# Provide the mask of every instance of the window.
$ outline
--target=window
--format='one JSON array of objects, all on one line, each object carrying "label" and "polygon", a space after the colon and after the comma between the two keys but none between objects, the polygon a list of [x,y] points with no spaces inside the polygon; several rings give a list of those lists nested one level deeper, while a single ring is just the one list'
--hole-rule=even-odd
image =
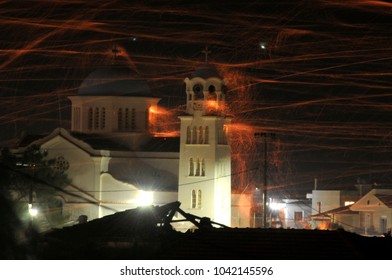
[{"label": "window", "polygon": [[215,93],[216,90],[215,87],[216,86],[210,85],[208,89],[209,93]]},{"label": "window", "polygon": [[69,166],[69,162],[62,156],[58,156],[54,164],[54,170],[62,173],[68,170]]},{"label": "window", "polygon": [[228,133],[228,128],[225,124],[220,130],[218,136],[218,144],[224,144],[224,145],[228,144],[228,137],[229,137],[228,135],[229,131]]},{"label": "window", "polygon": [[193,127],[192,144],[196,144],[197,142],[197,128],[195,127]]},{"label": "window", "polygon": [[123,128],[123,112],[121,108],[119,108],[118,111],[118,129],[120,132]]},{"label": "window", "polygon": [[149,130],[149,109],[146,109],[145,114],[145,130]]},{"label": "window", "polygon": [[208,95],[208,100],[212,101],[216,101],[218,100],[217,95],[215,89],[215,88],[212,84],[208,89],[209,94]]},{"label": "window", "polygon": [[194,163],[193,158],[190,158],[189,167],[189,176],[194,176]]},{"label": "window", "polygon": [[201,164],[199,159],[198,157],[196,164],[196,171],[195,176],[200,176],[201,172],[200,174],[201,170]]},{"label": "window", "polygon": [[198,142],[199,144],[203,144],[203,130],[202,126],[199,127],[198,136],[199,140]]},{"label": "window", "polygon": [[387,233],[387,217],[385,216],[381,216],[380,221],[380,233]]},{"label": "window", "polygon": [[224,132],[223,139],[223,144],[228,144],[228,139],[229,137],[228,133],[229,135],[228,127],[225,125],[223,128],[223,134]]},{"label": "window", "polygon": [[131,113],[131,129],[133,132],[136,128],[136,113],[135,108],[132,108]]},{"label": "window", "polygon": [[127,107],[125,110],[125,130],[128,130],[129,126],[129,110]]},{"label": "window", "polygon": [[295,211],[294,214],[294,220],[295,222],[299,222],[303,220],[303,212],[301,211]]},{"label": "window", "polygon": [[93,109],[91,108],[89,108],[88,113],[88,129],[92,129],[93,125]]},{"label": "window", "polygon": [[205,128],[205,131],[204,144],[208,144],[209,142],[209,128],[207,125]]},{"label": "window", "polygon": [[102,108],[101,109],[101,129],[105,129],[106,121],[106,111],[104,107]]},{"label": "window", "polygon": [[196,162],[193,158],[190,158],[189,163],[189,176],[205,176],[205,160],[203,159],[197,158]]},{"label": "window", "polygon": [[196,190],[192,190],[191,195],[191,208],[193,209],[198,208],[196,209],[201,209],[202,207],[202,191],[199,189],[196,193]]},{"label": "window", "polygon": [[204,87],[200,84],[195,84],[197,85],[194,85],[193,89],[194,95],[194,99],[196,100],[200,100],[204,99],[203,88]]},{"label": "window", "polygon": [[191,199],[191,208],[196,208],[196,204],[197,206],[196,201],[197,203],[196,191],[194,190],[192,190]]},{"label": "window", "polygon": [[94,129],[98,129],[99,127],[99,108],[95,108],[94,117]]},{"label": "window", "polygon": [[200,190],[198,190],[197,201],[197,208],[200,208],[198,209],[202,208],[202,191]]}]

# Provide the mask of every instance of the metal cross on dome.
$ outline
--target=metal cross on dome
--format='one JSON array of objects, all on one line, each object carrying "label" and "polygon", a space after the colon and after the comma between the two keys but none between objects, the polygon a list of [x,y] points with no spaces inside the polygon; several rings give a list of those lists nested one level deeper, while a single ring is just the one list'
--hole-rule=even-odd
[{"label": "metal cross on dome", "polygon": [[208,64],[208,55],[212,53],[211,52],[208,48],[208,46],[206,46],[204,50],[201,52],[204,53],[205,57],[205,63]]}]

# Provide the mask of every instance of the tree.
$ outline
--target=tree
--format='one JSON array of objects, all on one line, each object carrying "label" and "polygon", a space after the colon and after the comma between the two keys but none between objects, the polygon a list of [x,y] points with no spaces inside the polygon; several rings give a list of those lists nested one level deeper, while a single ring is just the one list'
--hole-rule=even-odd
[{"label": "tree", "polygon": [[33,221],[31,210],[40,210],[40,217],[35,219],[34,225],[43,230],[54,227],[61,226],[67,219],[62,210],[62,196],[64,187],[70,182],[66,173],[60,170],[55,170],[55,159],[47,159],[47,152],[40,149],[40,146],[32,145],[25,150],[22,154],[12,154],[8,148],[2,149],[0,157],[0,174],[1,176],[0,187],[2,194],[13,202],[17,213],[22,221],[29,222]]}]

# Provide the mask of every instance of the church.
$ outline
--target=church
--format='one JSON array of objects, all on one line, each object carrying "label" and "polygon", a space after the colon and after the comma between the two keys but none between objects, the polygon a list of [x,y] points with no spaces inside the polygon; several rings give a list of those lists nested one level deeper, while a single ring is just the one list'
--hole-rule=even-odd
[{"label": "church", "polygon": [[187,77],[184,77],[186,102],[184,111],[178,117],[180,121],[180,130],[175,137],[157,133],[157,127],[160,98],[152,93],[146,80],[142,78],[120,58],[111,63],[98,67],[85,78],[74,95],[68,97],[72,104],[71,129],[57,128],[47,135],[27,135],[21,139],[13,153],[21,153],[29,146],[36,145],[47,152],[50,159],[55,159],[55,168],[59,171],[66,172],[71,181],[62,193],[57,194],[65,214],[69,215],[71,221],[77,221],[79,217],[84,216],[91,220],[121,211],[145,205],[162,205],[176,201],[181,202],[181,210],[200,217],[208,217],[214,222],[228,226],[249,227],[251,221],[250,217],[251,199],[245,195],[231,194],[231,164],[230,131],[231,117],[227,114],[225,81],[214,66],[206,62]]}]

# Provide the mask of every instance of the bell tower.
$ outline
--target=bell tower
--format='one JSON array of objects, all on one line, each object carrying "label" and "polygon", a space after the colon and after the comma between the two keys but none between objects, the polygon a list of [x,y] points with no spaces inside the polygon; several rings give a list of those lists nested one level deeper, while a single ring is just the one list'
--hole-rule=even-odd
[{"label": "bell tower", "polygon": [[216,69],[207,62],[184,80],[186,88],[186,107],[185,114],[179,117],[181,122],[180,131],[179,194],[179,200],[184,211],[202,217],[207,217],[215,222],[230,226],[231,218],[231,161],[230,138],[230,128],[231,118],[226,116],[225,97],[225,82]]}]

